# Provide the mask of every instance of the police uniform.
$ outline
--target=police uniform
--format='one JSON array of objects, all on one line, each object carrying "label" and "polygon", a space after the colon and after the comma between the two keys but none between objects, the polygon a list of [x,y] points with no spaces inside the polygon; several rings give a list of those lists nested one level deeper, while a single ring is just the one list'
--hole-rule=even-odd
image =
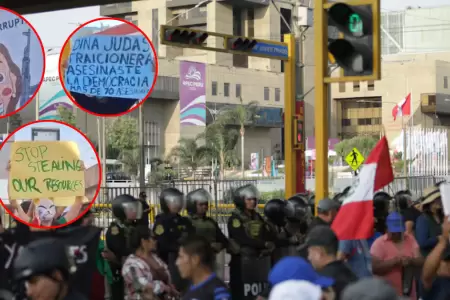
[{"label": "police uniform", "polygon": [[[127,207],[131,207],[136,206],[136,210],[140,209],[142,215],[142,210],[141,203],[133,197],[129,195],[121,195],[112,200],[112,206],[113,214],[116,219],[109,226],[105,235],[105,240],[106,248],[114,254],[117,260],[116,262],[108,261],[113,277],[113,282],[110,287],[111,296],[112,300],[123,300],[124,296],[124,282],[121,273],[122,263],[127,256],[131,254],[128,246],[129,242],[128,241],[130,229],[133,225],[135,220],[128,219],[126,211]],[[136,213],[136,219],[140,218],[139,213]]]},{"label": "police uniform", "polygon": [[276,248],[272,254],[272,264],[276,263],[279,259],[289,254],[289,246],[294,245],[296,241],[294,236],[291,235],[286,229],[286,201],[279,199],[272,199],[267,202],[264,207],[264,214],[266,221],[270,226],[274,235],[276,236],[275,243]]},{"label": "police uniform", "polygon": [[218,252],[228,247],[228,240],[220,228],[217,222],[213,219],[205,215],[199,215],[197,212],[197,204],[203,203],[208,204],[211,200],[211,195],[204,189],[198,189],[191,192],[186,195],[186,208],[188,213],[188,217],[192,224],[195,229],[196,234],[204,237],[212,244],[215,251]]},{"label": "police uniform", "polygon": [[309,204],[307,195],[303,194],[298,194],[293,196],[286,201],[286,208],[285,208],[287,223],[285,227],[289,234],[294,238],[291,239],[295,240],[295,245],[289,249],[289,255],[298,255],[302,257],[307,258],[307,247],[297,247],[304,243],[308,229],[312,221],[313,215]]},{"label": "police uniform", "polygon": [[246,185],[236,189],[233,193],[233,201],[236,207],[229,218],[227,226],[230,239],[239,245],[239,253],[231,255],[230,270],[230,286],[233,299],[253,299],[263,290],[258,290],[256,294],[252,293],[256,290],[251,287],[255,284],[259,284],[263,288],[266,283],[267,278],[271,265],[271,259],[270,255],[274,248],[274,243],[275,237],[270,227],[264,220],[261,215],[254,210],[250,210],[246,209],[246,199],[253,199],[257,200],[259,197],[257,189],[252,185]]},{"label": "police uniform", "polygon": [[169,188],[164,190],[163,190],[160,196],[160,204],[163,212],[155,217],[155,221],[153,229],[157,243],[157,254],[168,266],[172,281],[178,291],[183,291],[188,287],[189,283],[181,279],[176,263],[180,243],[180,239],[186,237],[190,234],[196,232],[189,219],[182,216],[179,213],[184,206],[185,199],[183,193],[177,189],[173,188]]}]

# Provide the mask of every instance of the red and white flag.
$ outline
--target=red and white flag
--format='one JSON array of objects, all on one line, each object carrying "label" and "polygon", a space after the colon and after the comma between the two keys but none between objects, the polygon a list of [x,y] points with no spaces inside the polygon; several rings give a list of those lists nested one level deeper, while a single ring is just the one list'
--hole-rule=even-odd
[{"label": "red and white flag", "polygon": [[392,109],[392,115],[395,121],[398,116],[402,116],[411,115],[411,93],[410,93]]},{"label": "red and white flag", "polygon": [[366,160],[356,180],[343,203],[332,225],[332,228],[340,240],[350,240],[367,239],[373,235],[374,218],[373,205],[373,197],[376,192],[394,180],[394,176],[390,159],[388,143],[386,137],[383,137],[376,145]]}]

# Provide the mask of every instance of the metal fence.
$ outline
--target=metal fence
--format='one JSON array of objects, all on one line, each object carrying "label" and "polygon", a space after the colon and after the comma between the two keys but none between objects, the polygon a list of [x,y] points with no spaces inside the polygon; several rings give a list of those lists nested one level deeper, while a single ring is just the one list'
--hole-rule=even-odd
[{"label": "metal fence", "polygon": [[[213,197],[214,201],[210,208],[210,216],[218,221],[222,228],[227,222],[227,220],[235,206],[226,198],[226,194],[231,188],[251,183],[256,185],[256,180],[191,180],[187,181],[174,181],[152,186],[145,187],[145,191],[147,195],[151,208],[149,216],[152,223],[155,216],[160,212],[159,205],[159,195],[163,188],[174,187],[186,193],[199,188],[203,188],[209,191]],[[99,195],[93,207],[96,218],[96,225],[106,228],[112,220],[112,214],[110,202],[115,197],[121,194],[130,194],[137,198],[141,190],[138,186],[131,186],[129,187],[116,187],[112,188],[108,187],[101,188]],[[397,177],[391,184],[384,188],[386,192],[393,194],[401,190],[409,189],[418,197],[422,196],[422,191],[426,188],[434,184],[447,178],[431,176],[414,176],[412,177]],[[7,226],[11,219],[2,211],[2,219]],[[261,211],[265,205],[259,205]]]}]

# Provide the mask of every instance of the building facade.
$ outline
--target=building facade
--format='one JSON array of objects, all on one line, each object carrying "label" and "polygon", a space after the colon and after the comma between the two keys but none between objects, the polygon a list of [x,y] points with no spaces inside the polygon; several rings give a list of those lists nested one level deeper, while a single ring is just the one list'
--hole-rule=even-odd
[{"label": "building facade", "polygon": [[[340,121],[337,125],[338,135],[344,137],[348,137],[356,135],[367,135],[378,136],[385,133],[390,141],[399,136],[403,127],[421,125],[425,128],[450,126],[450,52],[439,52],[427,54],[404,54],[384,56],[382,66],[382,80],[374,82],[354,82],[333,84],[331,89],[332,101]],[[395,121],[391,110],[404,98],[411,93],[411,116],[405,116],[402,123],[402,118],[398,117]]]},{"label": "building facade", "polygon": [[[181,61],[197,62],[206,64],[206,124],[213,121],[215,112],[225,106],[229,107],[240,103],[240,98],[245,104],[257,100],[260,109],[258,122],[246,130],[245,149],[246,163],[250,161],[250,153],[255,152],[273,155],[282,143],[282,113],[284,94],[284,82],[283,67],[280,61],[267,59],[165,46],[160,43],[160,25],[168,24],[229,34],[281,41],[283,34],[288,31],[277,9],[267,0],[221,0],[209,1],[187,0],[145,0],[118,4],[114,4],[101,6],[101,15],[127,19],[140,27],[151,39],[158,54],[159,62],[159,71],[156,89],[145,104],[144,111],[146,123],[149,129],[149,139],[159,146],[149,145],[153,156],[163,157],[176,145],[181,137],[194,137],[204,130],[204,126],[180,125],[180,95],[179,86]],[[285,18],[291,23],[293,5],[279,3],[278,7]],[[223,45],[223,38],[208,37],[207,46]],[[240,144],[235,148],[240,151]]]}]

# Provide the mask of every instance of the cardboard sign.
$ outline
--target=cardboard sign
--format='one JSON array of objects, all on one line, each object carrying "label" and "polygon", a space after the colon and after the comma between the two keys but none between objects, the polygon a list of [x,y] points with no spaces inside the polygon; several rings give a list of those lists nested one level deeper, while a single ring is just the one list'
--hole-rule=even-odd
[{"label": "cardboard sign", "polygon": [[146,96],[152,86],[155,74],[153,71],[153,63],[154,58],[152,49],[145,37],[141,35],[134,36],[102,35],[94,35],[76,39],[72,46],[71,53],[65,75],[65,86],[69,91],[101,97],[113,97],[140,100]]},{"label": "cardboard sign", "polygon": [[8,187],[10,199],[26,199],[77,196],[84,196],[85,192],[84,173],[82,166],[83,162],[80,160],[78,146],[73,142],[61,141],[53,142],[45,141],[19,142],[14,142],[11,146],[11,154],[10,158],[11,164]]}]

